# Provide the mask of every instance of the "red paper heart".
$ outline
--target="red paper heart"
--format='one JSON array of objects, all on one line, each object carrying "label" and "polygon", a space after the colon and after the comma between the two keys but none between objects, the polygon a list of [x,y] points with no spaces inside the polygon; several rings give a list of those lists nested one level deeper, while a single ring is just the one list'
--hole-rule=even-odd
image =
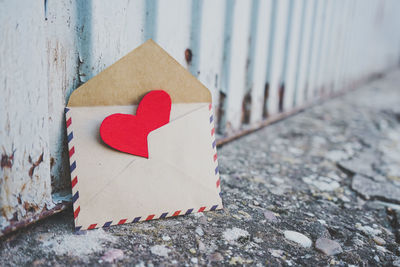
[{"label": "red paper heart", "polygon": [[105,143],[114,149],[134,155],[148,158],[148,154],[147,137],[150,132],[168,123],[169,122],[171,106],[171,98],[164,90],[155,90],[146,94],[141,101],[137,109],[136,115],[122,114],[118,113],[110,115],[104,119],[100,127],[100,136]]}]

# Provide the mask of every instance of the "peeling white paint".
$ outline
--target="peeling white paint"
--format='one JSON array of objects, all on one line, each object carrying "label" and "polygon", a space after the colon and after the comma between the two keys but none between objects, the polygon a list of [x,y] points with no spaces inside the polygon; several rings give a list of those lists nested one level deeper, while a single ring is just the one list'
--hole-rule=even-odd
[{"label": "peeling white paint", "polygon": [[7,227],[10,221],[20,220],[29,213],[37,213],[46,207],[51,208],[53,204],[51,198],[49,137],[48,118],[47,65],[41,51],[46,51],[46,40],[43,22],[44,16],[44,9],[40,2],[28,1],[21,7],[20,2],[1,2],[0,15],[1,32],[0,45],[0,81],[1,85],[0,112],[0,155],[1,159],[0,176],[0,190],[1,228]]}]

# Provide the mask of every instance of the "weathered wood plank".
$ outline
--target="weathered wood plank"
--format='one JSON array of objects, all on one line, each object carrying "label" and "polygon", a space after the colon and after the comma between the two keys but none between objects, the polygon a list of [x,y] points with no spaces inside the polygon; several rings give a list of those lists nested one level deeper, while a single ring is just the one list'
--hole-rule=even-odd
[{"label": "weathered wood plank", "polygon": [[0,175],[0,207],[1,211],[0,226],[2,230],[12,223],[32,216],[40,212],[44,209],[54,207],[51,196],[49,139],[47,73],[48,67],[41,51],[46,51],[46,41],[44,27],[45,15],[42,2],[34,1],[9,1],[1,3],[0,14],[1,33],[0,44],[0,81],[1,85],[0,110],[0,152],[1,156]]},{"label": "weathered wood plank", "polygon": [[253,81],[253,87],[251,100],[252,107],[250,120],[252,124],[254,124],[263,120],[265,116],[264,111],[264,107],[266,99],[265,91],[266,87],[268,54],[270,44],[269,39],[271,27],[271,21],[270,17],[272,6],[272,0],[266,1],[260,1],[260,5],[258,11],[258,22],[257,33],[255,39],[256,44],[255,49],[254,70],[252,79]]},{"label": "weathered wood plank", "polygon": [[213,101],[214,113],[218,112],[219,94],[221,87],[222,65],[224,38],[225,5],[225,4],[225,1],[205,0],[203,3],[201,18],[200,32],[197,33],[200,37],[199,51],[192,56],[199,58],[197,77],[205,86],[211,90]]},{"label": "weathered wood plank", "polygon": [[229,72],[225,73],[227,81],[227,94],[226,117],[226,133],[228,134],[239,129],[242,121],[242,103],[245,90],[244,90],[246,82],[246,67],[248,56],[250,29],[251,1],[243,0],[237,0],[235,1],[229,1],[226,3],[234,5],[233,10],[233,19],[232,26],[233,30],[230,37],[231,47],[229,66]]}]

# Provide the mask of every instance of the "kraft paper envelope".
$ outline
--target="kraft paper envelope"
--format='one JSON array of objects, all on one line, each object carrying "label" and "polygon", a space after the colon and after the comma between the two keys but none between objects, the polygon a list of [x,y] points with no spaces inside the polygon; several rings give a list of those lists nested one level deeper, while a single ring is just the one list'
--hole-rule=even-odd
[{"label": "kraft paper envelope", "polygon": [[[149,40],[83,85],[72,93],[66,109],[66,116],[70,163],[73,203],[76,230],[91,229],[126,223],[143,221],[223,208],[220,196],[220,182],[216,150],[215,135],[210,92],[194,77],[155,43]],[[170,95],[172,102],[169,122],[148,134],[148,158],[141,157],[118,151],[105,144],[100,137],[99,128],[104,118],[112,114],[119,113],[134,115],[138,104],[146,92],[162,89]]]}]

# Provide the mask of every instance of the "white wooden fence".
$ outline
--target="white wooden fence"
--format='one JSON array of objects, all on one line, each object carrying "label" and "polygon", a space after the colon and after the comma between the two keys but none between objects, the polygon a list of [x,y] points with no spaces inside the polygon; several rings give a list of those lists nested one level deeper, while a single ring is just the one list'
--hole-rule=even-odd
[{"label": "white wooden fence", "polygon": [[320,99],[351,88],[373,76],[398,66],[400,56],[400,1],[392,0],[207,0],[112,0],[33,0],[0,1],[0,153],[1,157],[0,180],[0,228],[3,234],[64,208],[59,193],[69,189],[68,158],[66,148],[63,110],[70,94],[73,90],[149,38],[154,39],[212,91],[214,108],[217,117],[219,138],[224,140],[287,115]]}]

